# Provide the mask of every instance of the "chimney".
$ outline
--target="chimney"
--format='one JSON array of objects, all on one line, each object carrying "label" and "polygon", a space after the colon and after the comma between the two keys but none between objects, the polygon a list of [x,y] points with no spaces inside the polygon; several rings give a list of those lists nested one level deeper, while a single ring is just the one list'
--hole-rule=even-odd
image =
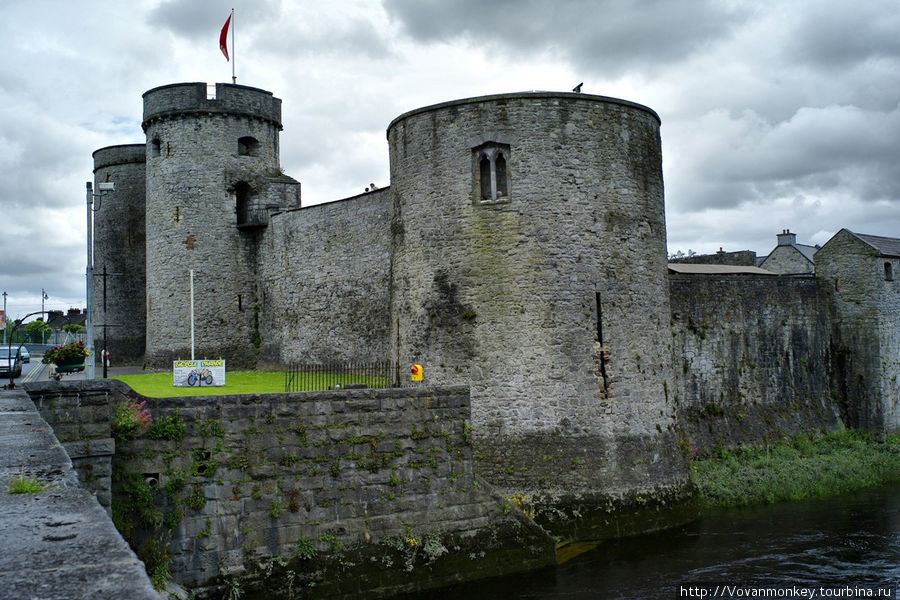
[{"label": "chimney", "polygon": [[789,229],[784,229],[781,234],[777,234],[777,246],[791,246],[796,244],[796,233],[791,233]]}]

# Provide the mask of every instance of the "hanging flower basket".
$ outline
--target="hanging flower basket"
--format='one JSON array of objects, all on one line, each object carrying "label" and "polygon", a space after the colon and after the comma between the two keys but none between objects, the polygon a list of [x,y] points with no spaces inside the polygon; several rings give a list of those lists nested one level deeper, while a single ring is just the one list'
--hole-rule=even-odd
[{"label": "hanging flower basket", "polygon": [[84,370],[84,366],[85,358],[91,354],[84,347],[83,342],[75,342],[61,346],[57,346],[45,351],[42,362],[46,364],[56,364],[56,372],[74,372]]},{"label": "hanging flower basket", "polygon": [[55,362],[57,372],[76,372],[83,371],[85,367],[84,363],[85,361],[85,357],[77,357],[60,360],[59,362]]}]

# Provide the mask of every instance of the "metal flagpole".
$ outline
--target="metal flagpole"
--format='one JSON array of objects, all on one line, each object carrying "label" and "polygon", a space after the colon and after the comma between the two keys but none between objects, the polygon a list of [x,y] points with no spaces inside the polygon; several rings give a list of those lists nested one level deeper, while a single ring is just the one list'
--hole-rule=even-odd
[{"label": "metal flagpole", "polygon": [[232,76],[233,84],[236,84],[235,65],[236,54],[235,41],[235,29],[234,12],[234,8],[232,8],[231,22],[232,44]]}]

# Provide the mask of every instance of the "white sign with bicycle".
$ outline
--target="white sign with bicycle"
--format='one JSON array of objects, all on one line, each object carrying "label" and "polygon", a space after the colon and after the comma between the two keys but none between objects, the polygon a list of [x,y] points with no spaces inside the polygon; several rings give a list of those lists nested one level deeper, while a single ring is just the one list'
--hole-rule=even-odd
[{"label": "white sign with bicycle", "polygon": [[208,360],[202,359],[200,360],[181,360],[173,362],[173,378],[175,387],[191,387],[224,386],[226,379],[225,359]]}]

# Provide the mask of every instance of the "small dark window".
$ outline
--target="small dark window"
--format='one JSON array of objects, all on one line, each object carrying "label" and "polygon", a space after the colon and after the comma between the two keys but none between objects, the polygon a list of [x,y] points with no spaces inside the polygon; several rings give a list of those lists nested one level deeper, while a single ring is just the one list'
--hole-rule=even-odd
[{"label": "small dark window", "polygon": [[238,154],[242,156],[257,156],[259,150],[260,144],[258,140],[250,136],[240,137],[238,141]]},{"label": "small dark window", "polygon": [[151,157],[160,157],[161,142],[158,138],[152,140],[150,146],[150,153]]},{"label": "small dark window", "polygon": [[893,269],[893,265],[891,261],[884,261],[884,277],[886,281],[894,281]]}]

